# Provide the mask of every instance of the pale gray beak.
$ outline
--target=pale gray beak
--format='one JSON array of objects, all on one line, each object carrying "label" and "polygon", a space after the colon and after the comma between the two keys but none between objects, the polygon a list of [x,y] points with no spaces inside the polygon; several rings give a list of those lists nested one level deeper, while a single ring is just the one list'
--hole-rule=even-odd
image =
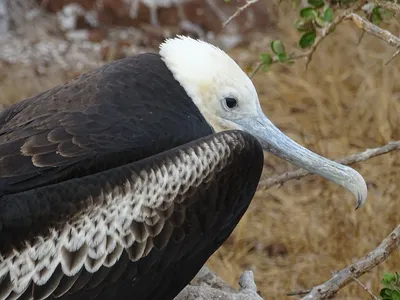
[{"label": "pale gray beak", "polygon": [[351,168],[337,163],[321,156],[303,147],[292,140],[284,134],[264,115],[261,110],[258,118],[246,117],[235,121],[243,130],[248,132],[257,138],[265,151],[267,151],[280,158],[290,162],[313,173],[317,174],[327,179],[344,187],[353,193],[357,199],[357,208],[361,206],[365,201],[367,197],[367,187],[364,179],[358,172]]}]

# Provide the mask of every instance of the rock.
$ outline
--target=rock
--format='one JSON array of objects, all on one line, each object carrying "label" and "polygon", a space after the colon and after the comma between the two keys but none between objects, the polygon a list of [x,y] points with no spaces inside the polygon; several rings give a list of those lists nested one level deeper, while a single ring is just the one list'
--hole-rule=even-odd
[{"label": "rock", "polygon": [[[214,273],[209,270],[205,265],[203,267],[190,285],[186,286],[174,300],[263,300],[263,298],[258,294],[257,287],[254,281],[254,277],[253,272],[249,270],[244,272],[239,279],[239,283],[240,289],[237,291],[230,287]],[[218,285],[214,284],[218,281]]]},{"label": "rock", "polygon": [[9,23],[8,9],[7,8],[6,0],[0,0],[0,36],[8,33]]},{"label": "rock", "polygon": [[[102,28],[125,27],[132,27],[141,29],[152,26],[150,6],[154,5],[157,9],[157,19],[161,28],[173,27],[178,28],[176,33],[187,34],[204,39],[208,39],[222,47],[229,48],[245,40],[248,33],[256,31],[261,32],[266,32],[272,28],[275,21],[273,17],[272,5],[267,6],[266,2],[260,1],[254,4],[232,21],[225,29],[221,24],[228,19],[244,1],[234,0],[228,3],[221,0],[181,0],[181,6],[185,19],[179,13],[179,6],[171,4],[171,0],[137,0],[139,4],[136,10],[133,6],[136,0],[36,0],[44,5],[48,11],[62,15],[67,14],[68,24],[74,24],[76,29],[88,28],[92,29],[96,27]],[[101,39],[107,38],[102,30]],[[95,40],[101,37],[97,34]],[[161,40],[167,36],[163,35]],[[75,17],[75,21],[70,19]]]},{"label": "rock", "polygon": [[93,29],[89,29],[88,32],[88,40],[92,42],[100,42],[106,38],[107,36],[107,30],[103,28],[97,28]]}]

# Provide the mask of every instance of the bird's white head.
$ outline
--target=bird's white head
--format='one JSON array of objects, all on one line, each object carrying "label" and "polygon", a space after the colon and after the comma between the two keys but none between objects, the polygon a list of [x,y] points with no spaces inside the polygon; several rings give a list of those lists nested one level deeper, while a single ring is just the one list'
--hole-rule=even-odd
[{"label": "bird's white head", "polygon": [[252,116],[261,110],[256,90],[252,82],[249,78],[236,63],[233,59],[220,49],[206,42],[192,39],[188,37],[178,36],[177,38],[169,39],[160,46],[160,54],[166,64],[173,74],[175,78],[184,88],[187,93],[192,99],[207,121],[217,133],[222,130],[240,128],[234,121],[247,115]]},{"label": "bird's white head", "polygon": [[175,78],[181,85],[210,125],[216,132],[233,129],[244,130],[255,136],[265,150],[298,166],[320,175],[350,190],[357,198],[359,207],[366,200],[367,194],[366,184],[362,176],[352,168],[334,162],[314,153],[298,144],[282,133],[264,114],[261,108],[257,93],[253,83],[233,59],[220,49],[206,42],[183,36],[177,36],[176,38],[168,39],[160,45],[160,55],[166,65],[170,70]]}]

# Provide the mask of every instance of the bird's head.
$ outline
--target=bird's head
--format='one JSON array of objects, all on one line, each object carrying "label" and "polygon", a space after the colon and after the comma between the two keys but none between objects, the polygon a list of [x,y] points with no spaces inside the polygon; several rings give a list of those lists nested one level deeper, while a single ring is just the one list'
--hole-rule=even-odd
[{"label": "bird's head", "polygon": [[256,90],[252,82],[235,61],[220,49],[208,43],[182,36],[176,38],[168,39],[160,45],[160,55],[167,66],[173,74],[175,79],[180,83],[212,128],[217,132],[225,130],[238,129],[248,132],[257,138],[264,150],[311,172],[319,175],[346,188],[356,196],[358,203],[358,208],[367,198],[367,186],[362,176],[355,170],[327,159],[299,145],[284,134],[266,117],[261,108]]}]

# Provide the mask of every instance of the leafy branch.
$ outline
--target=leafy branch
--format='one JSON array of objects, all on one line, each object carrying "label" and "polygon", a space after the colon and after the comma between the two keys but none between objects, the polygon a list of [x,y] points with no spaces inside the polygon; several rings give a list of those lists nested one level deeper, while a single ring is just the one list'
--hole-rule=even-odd
[{"label": "leafy branch", "polygon": [[380,295],[382,299],[383,300],[399,300],[400,298],[400,274],[397,272],[392,273],[385,273],[383,278],[381,282],[384,286],[384,288],[380,291]]},{"label": "leafy branch", "polygon": [[[390,22],[396,13],[400,11],[400,4],[387,0],[307,0],[308,6],[299,9],[299,18],[294,22],[295,27],[300,34],[298,42],[299,51],[288,54],[285,48],[284,43],[280,40],[273,40],[270,46],[270,50],[260,54],[259,62],[250,75],[251,78],[260,70],[265,72],[269,71],[272,64],[278,63],[291,64],[297,59],[306,58],[306,70],[314,53],[323,40],[329,35],[334,32],[335,28],[344,21],[349,20],[356,24],[362,30],[381,39],[397,49],[390,61],[400,53],[400,40],[388,31],[380,28],[379,25]],[[224,23],[224,27],[241,13],[260,0],[247,0],[244,6],[238,7],[236,12]],[[290,0],[298,7],[298,0]]]}]

